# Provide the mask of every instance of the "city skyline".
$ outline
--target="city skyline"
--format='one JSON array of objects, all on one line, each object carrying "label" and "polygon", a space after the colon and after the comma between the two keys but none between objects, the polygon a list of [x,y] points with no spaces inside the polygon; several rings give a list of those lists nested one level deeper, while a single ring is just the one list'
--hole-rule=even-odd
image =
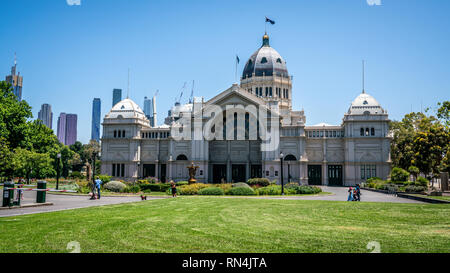
[{"label": "city skyline", "polygon": [[69,146],[73,144],[77,141],[78,141],[77,136],[77,126],[78,118],[77,114],[74,114],[60,113],[60,116],[58,117],[57,128],[57,137],[60,142],[64,144]]},{"label": "city skyline", "polygon": [[[70,112],[79,114],[79,140],[85,144],[90,140],[92,110],[89,102],[96,98],[112,102],[112,89],[128,90],[128,69],[130,69],[130,97],[140,104],[145,96],[151,98],[157,89],[161,89],[157,107],[163,121],[185,81],[196,80],[195,95],[210,99],[212,94],[222,91],[235,81],[235,57],[245,60],[250,56],[264,31],[264,15],[276,20],[276,24],[266,27],[272,43],[286,59],[293,78],[293,106],[306,112],[308,116],[307,124],[315,124],[322,121],[332,124],[340,124],[342,115],[347,109],[355,95],[361,91],[361,60],[366,60],[366,89],[390,110],[390,117],[395,120],[401,119],[404,114],[436,106],[436,102],[446,100],[450,83],[450,54],[447,49],[450,20],[445,11],[450,8],[449,2],[396,1],[370,6],[365,0],[323,5],[323,1],[283,1],[275,7],[268,1],[261,1],[260,5],[235,1],[216,3],[201,1],[191,4],[168,1],[141,1],[137,2],[115,1],[106,6],[94,1],[85,1],[79,6],[68,6],[65,1],[30,3],[19,0],[3,4],[7,10],[21,10],[20,14],[6,14],[0,32],[9,41],[0,46],[1,65],[0,70],[2,77],[9,75],[17,51],[18,69],[24,77],[22,97],[33,107],[34,118],[38,118],[38,111],[43,103],[51,104],[55,113]],[[101,112],[101,118],[111,109],[107,102]],[[239,76],[245,64],[241,62],[236,69]],[[246,11],[234,14],[236,10]]]}]

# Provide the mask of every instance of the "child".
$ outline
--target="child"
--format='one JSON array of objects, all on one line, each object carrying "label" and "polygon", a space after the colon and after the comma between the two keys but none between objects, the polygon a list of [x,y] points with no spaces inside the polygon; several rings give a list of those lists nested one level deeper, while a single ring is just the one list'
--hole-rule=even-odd
[{"label": "child", "polygon": [[171,185],[171,189],[173,198],[174,197],[176,197],[176,191],[177,193],[176,185],[172,180]]},{"label": "child", "polygon": [[347,202],[348,201],[353,201],[353,190],[351,186],[348,191],[349,193]]}]

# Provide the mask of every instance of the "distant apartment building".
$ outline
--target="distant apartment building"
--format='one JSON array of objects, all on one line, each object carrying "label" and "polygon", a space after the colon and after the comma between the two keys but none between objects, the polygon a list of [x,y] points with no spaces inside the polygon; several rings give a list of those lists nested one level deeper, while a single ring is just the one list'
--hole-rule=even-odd
[{"label": "distant apartment building", "polygon": [[94,98],[93,102],[92,115],[92,120],[91,139],[93,140],[100,141],[100,131],[101,111],[101,102],[100,98]]},{"label": "distant apartment building", "polygon": [[144,113],[147,118],[147,119],[151,120],[151,118],[153,114],[152,99],[147,98],[149,97],[144,97]]},{"label": "distant apartment building", "polygon": [[122,89],[113,89],[113,99],[112,106],[116,105],[116,104],[122,100]]},{"label": "distant apartment building", "polygon": [[14,65],[11,69],[11,75],[6,76],[6,82],[10,83],[12,86],[13,91],[14,93],[17,97],[20,102],[22,99],[22,94],[23,78],[24,77],[20,76],[20,72],[16,74],[17,70],[17,62],[15,58]]},{"label": "distant apartment building", "polygon": [[52,125],[53,115],[51,107],[51,105],[47,104],[42,104],[41,109],[38,114],[38,119],[42,121],[44,125],[45,125],[49,128],[52,129]]},{"label": "distant apartment building", "polygon": [[74,144],[77,140],[77,115],[75,114],[71,114],[61,113],[58,119],[57,130],[57,136],[60,142],[66,145],[70,145]]}]

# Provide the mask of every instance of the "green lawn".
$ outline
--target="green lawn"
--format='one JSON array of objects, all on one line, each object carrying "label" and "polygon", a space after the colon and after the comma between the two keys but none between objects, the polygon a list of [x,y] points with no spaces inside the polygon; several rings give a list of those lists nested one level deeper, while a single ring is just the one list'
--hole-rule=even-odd
[{"label": "green lawn", "polygon": [[67,252],[66,247],[70,241],[79,241],[82,252],[368,252],[366,246],[372,240],[380,243],[382,252],[450,252],[450,205],[420,204],[372,203],[240,198],[202,197],[180,197],[127,204],[4,218],[0,218],[0,252]]}]

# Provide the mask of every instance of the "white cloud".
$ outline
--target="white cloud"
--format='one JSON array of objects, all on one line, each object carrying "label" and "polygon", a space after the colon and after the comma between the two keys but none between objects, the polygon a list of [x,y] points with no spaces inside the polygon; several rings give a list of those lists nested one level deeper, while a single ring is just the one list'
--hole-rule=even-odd
[{"label": "white cloud", "polygon": [[71,6],[75,5],[79,5],[77,6],[81,5],[81,0],[66,0],[67,4]]},{"label": "white cloud", "polygon": [[368,5],[373,6],[375,5],[380,6],[381,4],[381,0],[366,0]]}]

